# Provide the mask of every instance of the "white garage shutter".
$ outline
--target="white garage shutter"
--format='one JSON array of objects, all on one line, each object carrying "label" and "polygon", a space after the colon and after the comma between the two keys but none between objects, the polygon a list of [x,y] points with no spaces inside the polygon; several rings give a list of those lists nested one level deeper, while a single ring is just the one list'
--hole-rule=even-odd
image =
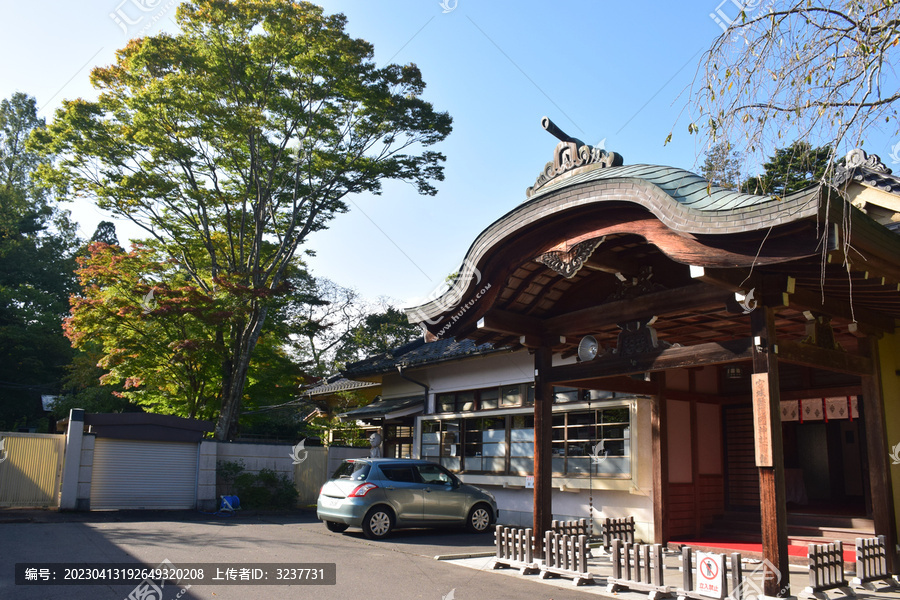
[{"label": "white garage shutter", "polygon": [[91,509],[193,509],[196,505],[198,443],[162,442],[130,440],[117,440],[97,438],[95,443],[90,504]]}]

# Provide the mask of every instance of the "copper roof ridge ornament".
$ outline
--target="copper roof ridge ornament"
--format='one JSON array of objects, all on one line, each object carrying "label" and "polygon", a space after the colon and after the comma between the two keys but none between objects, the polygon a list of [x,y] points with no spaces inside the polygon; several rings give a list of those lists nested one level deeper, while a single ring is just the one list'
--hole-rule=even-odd
[{"label": "copper roof ridge ornament", "polygon": [[597,165],[602,168],[617,166],[621,166],[623,162],[622,156],[614,152],[610,152],[604,149],[601,142],[600,146],[589,146],[577,138],[570,136],[561,130],[550,118],[545,116],[541,119],[541,124],[544,129],[560,140],[554,151],[553,160],[547,163],[532,187],[527,188],[526,196],[530,198],[540,188],[555,178],[571,170],[588,165]]},{"label": "copper roof ridge ornament", "polygon": [[861,148],[854,148],[847,153],[843,159],[837,162],[834,174],[834,184],[838,186],[843,185],[853,179],[859,179],[860,174],[859,171],[863,170],[884,176],[894,176],[892,171],[881,159],[879,155],[875,154],[869,155],[866,151]]}]

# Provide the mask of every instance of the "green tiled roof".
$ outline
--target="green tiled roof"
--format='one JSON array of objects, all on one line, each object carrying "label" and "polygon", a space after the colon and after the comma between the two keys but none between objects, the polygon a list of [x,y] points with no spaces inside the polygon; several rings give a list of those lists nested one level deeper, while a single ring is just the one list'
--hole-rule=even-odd
[{"label": "green tiled roof", "polygon": [[686,207],[702,211],[713,211],[734,210],[777,200],[773,197],[748,194],[715,186],[710,186],[709,182],[700,176],[680,168],[651,165],[629,165],[620,167],[597,168],[568,176],[558,177],[537,190],[529,201],[537,199],[562,188],[588,182],[622,178],[640,179],[657,186],[672,198]]}]

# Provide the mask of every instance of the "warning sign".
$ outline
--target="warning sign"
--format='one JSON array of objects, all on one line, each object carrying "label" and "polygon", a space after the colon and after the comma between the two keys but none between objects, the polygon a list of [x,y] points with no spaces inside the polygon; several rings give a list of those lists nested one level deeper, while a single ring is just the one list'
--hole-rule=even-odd
[{"label": "warning sign", "polygon": [[725,557],[723,554],[707,553],[697,552],[697,575],[696,592],[704,596],[712,598],[724,598],[725,584],[725,565],[724,561]]}]

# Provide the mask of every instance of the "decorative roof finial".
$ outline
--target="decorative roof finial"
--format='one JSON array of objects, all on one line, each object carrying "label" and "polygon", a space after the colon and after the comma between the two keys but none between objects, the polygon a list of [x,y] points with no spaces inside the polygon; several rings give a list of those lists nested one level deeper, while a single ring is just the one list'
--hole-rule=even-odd
[{"label": "decorative roof finial", "polygon": [[584,142],[567,134],[560,129],[549,117],[546,116],[542,118],[541,123],[542,128],[562,142],[567,143],[575,143],[578,147],[585,146]]},{"label": "decorative roof finial", "polygon": [[545,116],[541,121],[542,127],[560,141],[555,150],[553,161],[548,162],[533,186],[526,189],[526,196],[530,197],[543,186],[559,175],[576,168],[595,164],[598,168],[621,166],[623,162],[622,156],[614,152],[608,152],[602,147],[592,147],[562,131],[551,119]]}]

